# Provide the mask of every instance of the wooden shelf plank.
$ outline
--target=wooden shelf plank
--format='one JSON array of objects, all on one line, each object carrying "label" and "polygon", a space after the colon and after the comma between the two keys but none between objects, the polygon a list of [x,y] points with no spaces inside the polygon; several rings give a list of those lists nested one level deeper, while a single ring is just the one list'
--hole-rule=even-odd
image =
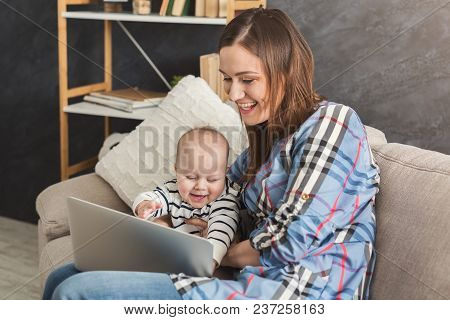
[{"label": "wooden shelf plank", "polygon": [[90,158],[80,162],[71,166],[69,166],[68,171],[69,176],[70,176],[79,172],[85,170],[93,168],[98,161],[98,157],[96,156],[91,158]]},{"label": "wooden shelf plank", "polygon": [[71,98],[80,96],[88,94],[92,92],[99,91],[106,91],[107,89],[106,83],[102,82],[103,83],[98,83],[69,89],[68,92],[68,97]]},{"label": "wooden shelf plank", "polygon": [[226,25],[226,18],[209,18],[205,17],[183,16],[179,17],[173,16],[160,16],[157,14],[143,15],[139,15],[125,12],[121,13],[98,12],[86,11],[67,11],[62,13],[62,17],[69,19],[78,19],[97,20],[120,21],[139,22],[162,23],[191,24],[220,25]]},{"label": "wooden shelf plank", "polygon": [[93,4],[98,3],[98,0],[66,0],[66,5],[82,5]]},{"label": "wooden shelf plank", "polygon": [[245,10],[251,8],[257,8],[260,3],[260,1],[256,0],[246,0],[248,1],[242,0],[238,0],[240,1],[235,1],[235,10]]},{"label": "wooden shelf plank", "polygon": [[69,113],[89,115],[100,116],[105,116],[109,117],[126,119],[143,120],[151,116],[152,112],[159,107],[153,107],[138,109],[131,113],[99,105],[91,103],[85,102],[81,102],[64,107],[64,112]]}]

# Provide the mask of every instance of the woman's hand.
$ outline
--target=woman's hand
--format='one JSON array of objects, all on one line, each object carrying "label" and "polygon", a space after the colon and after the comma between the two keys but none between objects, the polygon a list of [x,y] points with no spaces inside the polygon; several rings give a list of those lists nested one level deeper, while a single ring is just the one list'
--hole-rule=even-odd
[{"label": "woman's hand", "polygon": [[[227,252],[222,261],[220,265],[229,267],[238,268],[240,269],[246,266],[260,266],[260,255],[259,251],[254,249],[250,244],[250,240],[246,240],[238,243],[233,242]],[[201,234],[203,238],[207,236],[208,223],[203,220],[197,218],[193,218],[185,221],[188,224],[193,225],[201,229]]]},{"label": "woman's hand", "polygon": [[251,247],[249,239],[241,242],[231,245],[223,259],[222,258],[221,266],[226,266],[241,269],[246,266],[260,266],[260,252]]},{"label": "woman's hand", "polygon": [[199,228],[201,233],[201,237],[207,238],[208,227],[208,223],[205,221],[201,219],[197,218],[192,218],[185,221],[186,223],[187,224],[195,226]]}]

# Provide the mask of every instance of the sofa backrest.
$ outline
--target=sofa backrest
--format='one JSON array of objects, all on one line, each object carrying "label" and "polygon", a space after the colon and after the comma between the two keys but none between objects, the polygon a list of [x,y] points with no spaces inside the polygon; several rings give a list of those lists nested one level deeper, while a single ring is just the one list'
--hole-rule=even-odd
[{"label": "sofa backrest", "polygon": [[410,146],[393,143],[371,143],[373,153],[380,168],[380,191],[376,199],[376,208],[377,228],[376,241],[377,261],[371,291],[371,299],[450,299],[450,278],[449,274],[450,256],[450,156]]}]

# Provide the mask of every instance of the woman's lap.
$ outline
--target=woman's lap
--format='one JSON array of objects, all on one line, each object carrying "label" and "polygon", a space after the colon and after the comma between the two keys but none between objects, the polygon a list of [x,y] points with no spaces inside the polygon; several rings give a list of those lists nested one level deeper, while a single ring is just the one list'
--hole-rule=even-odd
[{"label": "woman's lap", "polygon": [[113,271],[101,271],[81,272],[76,269],[73,264],[68,264],[52,272],[47,280],[43,297],[45,299],[86,299],[99,300],[118,299],[125,300],[129,299],[164,300],[177,300],[181,298],[167,274],[161,273],[135,272]]}]

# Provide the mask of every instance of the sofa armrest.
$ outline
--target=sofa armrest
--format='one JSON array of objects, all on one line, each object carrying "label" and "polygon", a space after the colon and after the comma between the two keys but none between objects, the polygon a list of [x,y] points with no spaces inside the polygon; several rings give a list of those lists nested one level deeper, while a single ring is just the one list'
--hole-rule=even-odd
[{"label": "sofa armrest", "polygon": [[369,144],[372,149],[375,145],[376,146],[387,144],[387,141],[384,133],[378,129],[371,127],[366,125],[365,128],[367,135]]},{"label": "sofa armrest", "polygon": [[36,209],[41,221],[42,227],[41,229],[47,241],[69,234],[68,217],[67,198],[71,196],[75,197],[107,207],[120,211],[125,212],[131,211],[129,207],[118,197],[116,193],[106,181],[94,173],[91,173],[51,185],[39,194],[36,200]]},{"label": "sofa armrest", "polygon": [[375,146],[373,152],[381,171],[380,192],[376,198],[375,212],[377,221],[376,244],[377,259],[371,291],[371,298],[376,299],[450,299],[450,279],[447,268],[450,264],[450,256],[448,248],[450,241],[450,207],[449,203],[450,187],[450,156],[443,154],[414,147],[395,143]]}]

